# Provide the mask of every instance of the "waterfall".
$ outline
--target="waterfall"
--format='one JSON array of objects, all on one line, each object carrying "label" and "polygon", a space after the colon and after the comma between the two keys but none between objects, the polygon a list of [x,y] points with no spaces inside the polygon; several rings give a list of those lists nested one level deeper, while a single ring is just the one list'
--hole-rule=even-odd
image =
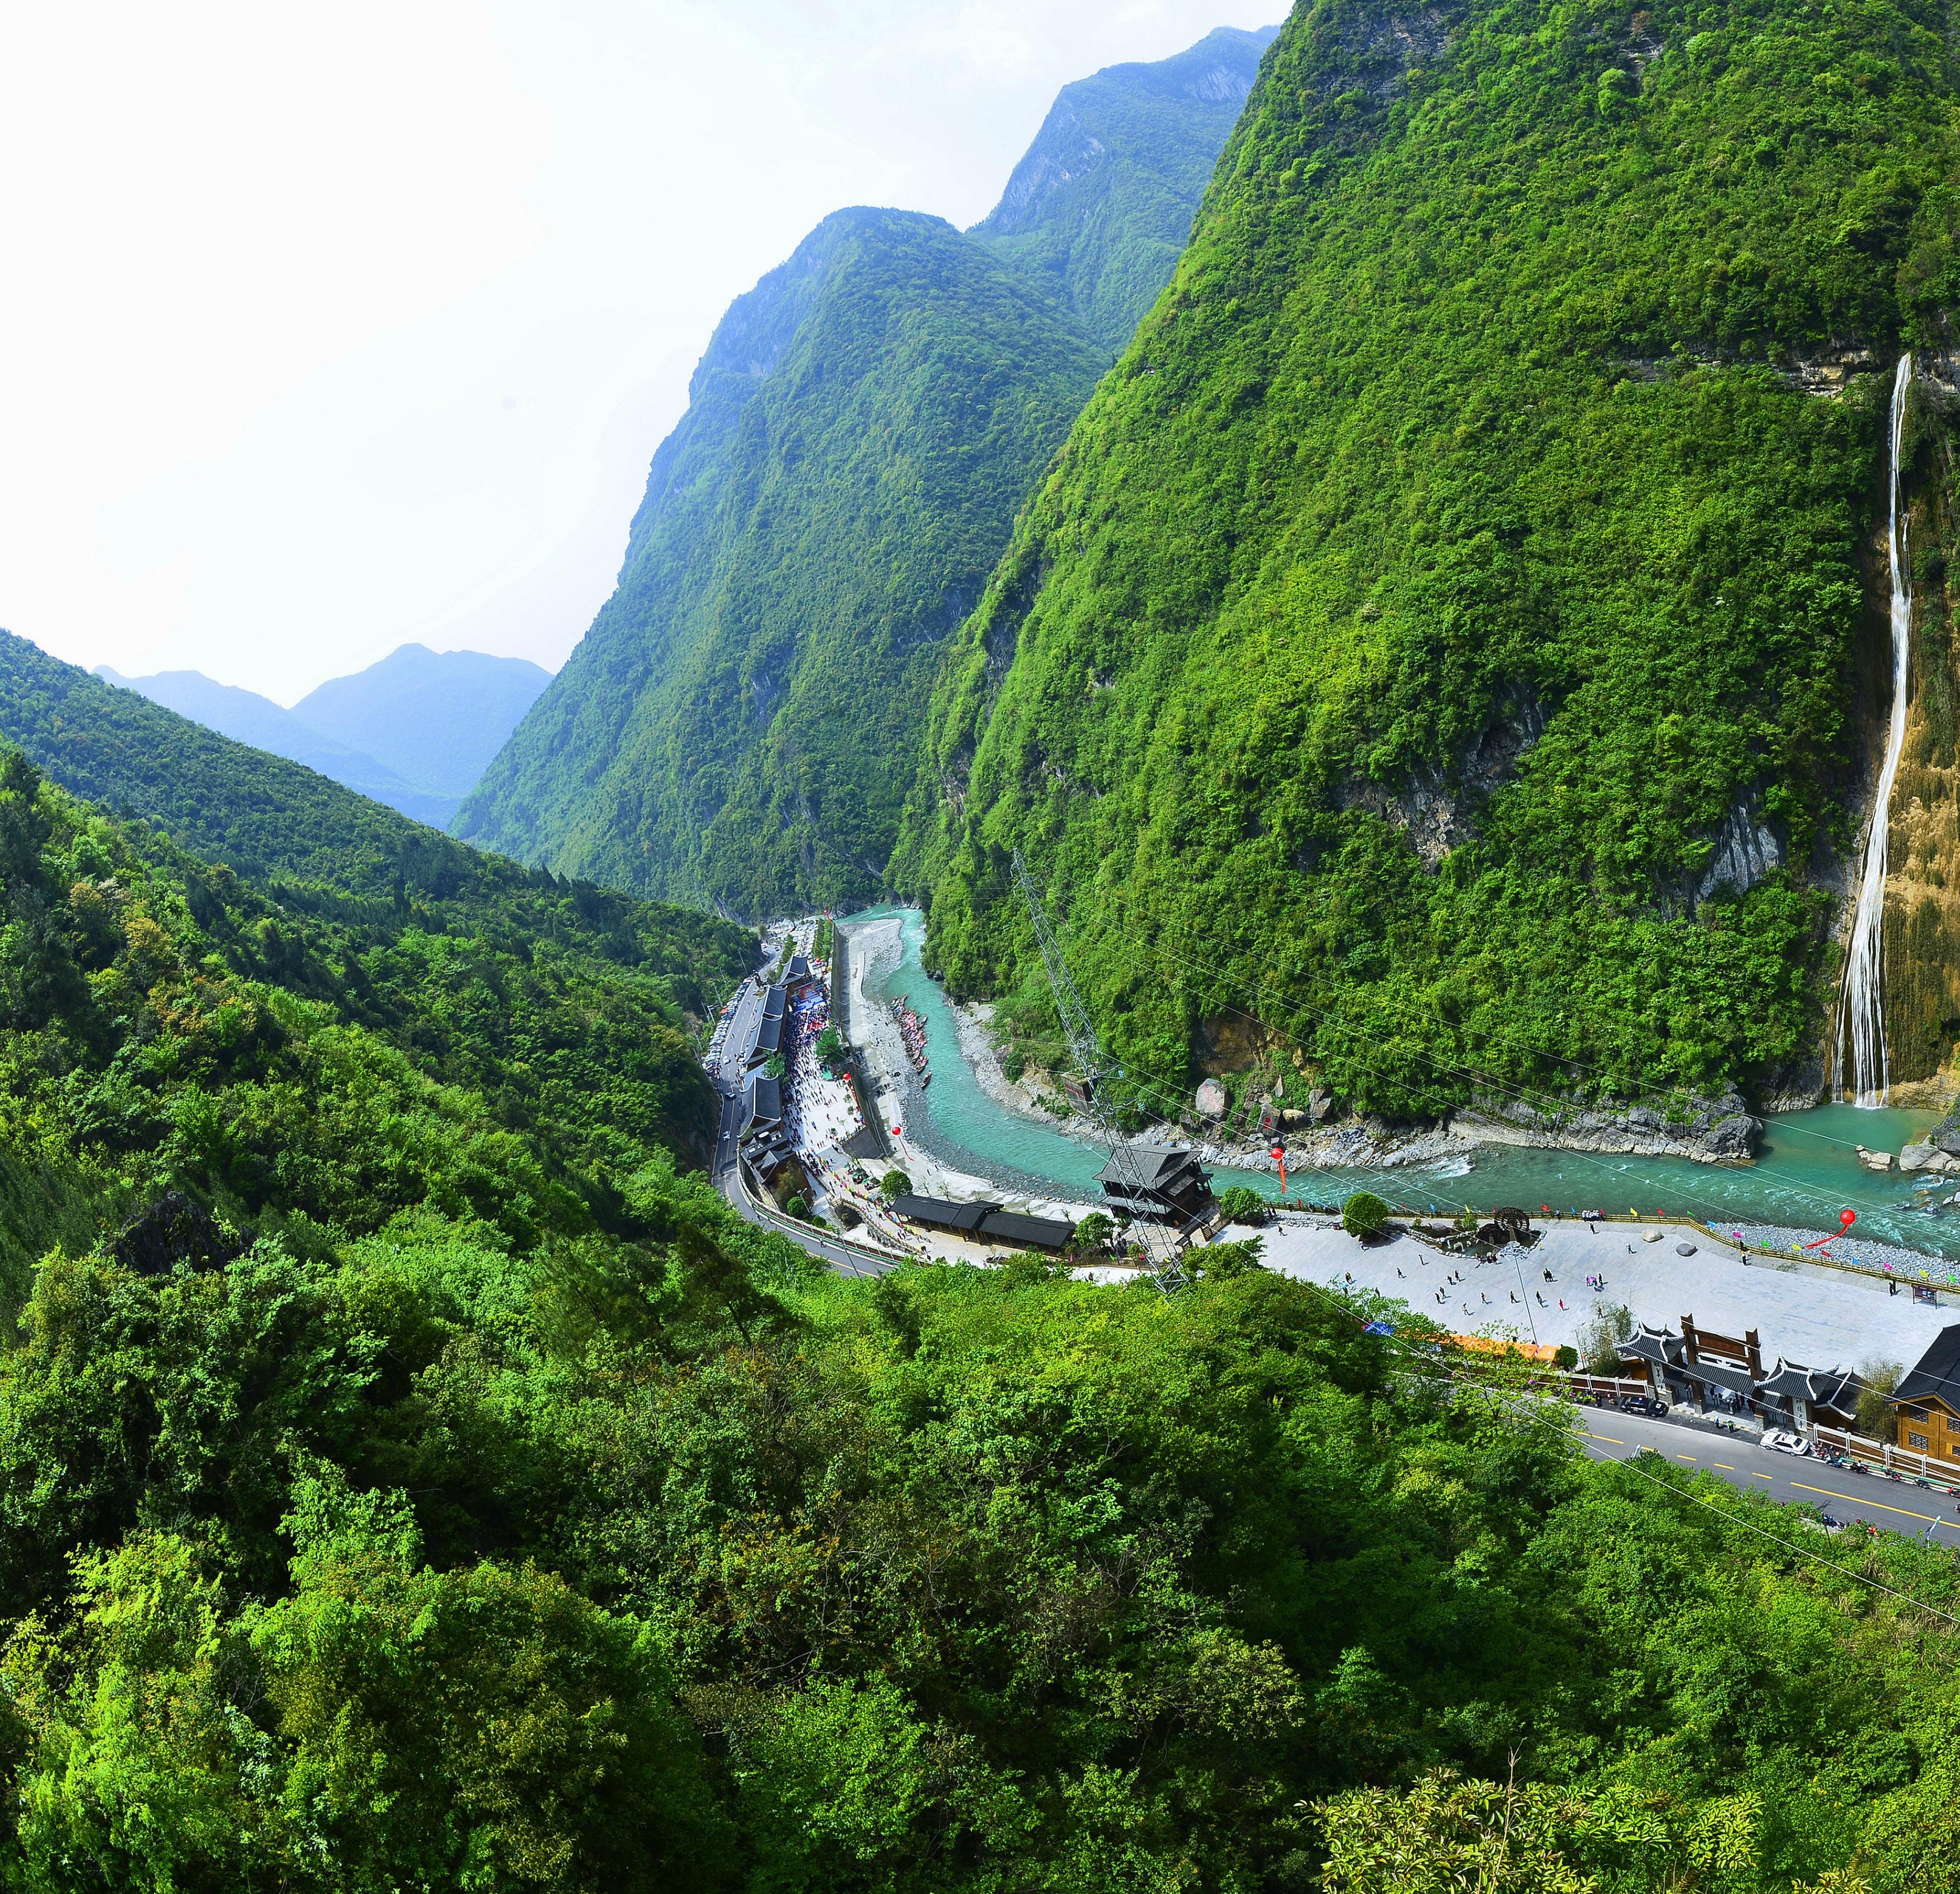
[{"label": "waterfall", "polygon": [[1889,1064],[1884,1022],[1882,983],[1882,915],[1888,859],[1889,806],[1904,737],[1912,597],[1906,567],[1907,524],[1901,505],[1901,452],[1907,394],[1912,377],[1912,358],[1909,352],[1898,363],[1890,407],[1888,543],[1892,696],[1887,743],[1874,801],[1840,1004],[1837,1093],[1843,1099],[1848,1045],[1852,1101],[1860,1107],[1883,1105],[1889,1088]]}]

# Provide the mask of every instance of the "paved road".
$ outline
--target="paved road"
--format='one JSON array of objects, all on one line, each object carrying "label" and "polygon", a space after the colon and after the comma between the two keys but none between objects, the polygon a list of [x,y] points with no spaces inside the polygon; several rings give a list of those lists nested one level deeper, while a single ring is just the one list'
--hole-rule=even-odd
[{"label": "paved road", "polygon": [[1752,1435],[1726,1435],[1615,1411],[1580,1408],[1581,1442],[1594,1458],[1628,1459],[1649,1447],[1676,1466],[1709,1473],[1739,1488],[1762,1491],[1781,1501],[1816,1504],[1844,1524],[1861,1517],[1873,1525],[1960,1547],[1960,1501],[1943,1492],[1921,1490],[1909,1478],[1896,1482],[1877,1474],[1859,1475],[1818,1462],[1774,1453],[1759,1447]]},{"label": "paved road", "polygon": [[750,1042],[766,991],[758,979],[752,978],[738,991],[734,1008],[722,1037],[718,1059],[711,1074],[720,1084],[739,1088],[743,1078],[743,1055]]}]

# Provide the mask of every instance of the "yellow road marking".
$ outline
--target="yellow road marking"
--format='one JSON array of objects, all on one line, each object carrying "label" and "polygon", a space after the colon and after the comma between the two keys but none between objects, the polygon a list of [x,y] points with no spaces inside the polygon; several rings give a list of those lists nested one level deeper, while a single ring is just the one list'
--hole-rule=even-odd
[{"label": "yellow road marking", "polygon": [[1725,1470],[1736,1470],[1734,1467],[1728,1463],[1710,1463],[1713,1466]]},{"label": "yellow road marking", "polygon": [[1890,1507],[1880,1502],[1863,1501],[1847,1495],[1821,1488],[1793,1481],[1792,1485],[1806,1491],[1811,1491],[1859,1507],[1889,1511],[1924,1520],[1930,1520],[1937,1517],[1905,1509]]},{"label": "yellow road marking", "polygon": [[1606,1437],[1589,1433],[1589,1437],[1596,1440],[1606,1441],[1611,1444],[1624,1445],[1624,1441],[1613,1437]]},{"label": "yellow road marking", "polygon": [[1750,1476],[1767,1479],[1771,1479],[1774,1476],[1769,1473],[1752,1470]]},{"label": "yellow road marking", "polygon": [[1677,1453],[1675,1457],[1681,1460],[1693,1463],[1694,1460],[1694,1456]]}]

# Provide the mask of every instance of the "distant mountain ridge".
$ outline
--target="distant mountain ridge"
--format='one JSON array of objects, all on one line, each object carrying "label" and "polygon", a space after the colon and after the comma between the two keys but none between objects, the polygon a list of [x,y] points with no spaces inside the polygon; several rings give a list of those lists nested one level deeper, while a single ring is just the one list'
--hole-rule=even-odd
[{"label": "distant mountain ridge", "polygon": [[473,790],[490,760],[550,680],[551,673],[527,660],[466,651],[437,652],[412,641],[358,673],[328,680],[293,705],[292,715],[320,734],[368,753],[417,788],[459,800]]},{"label": "distant mountain ridge", "polygon": [[454,812],[456,801],[422,791],[372,756],[322,735],[271,699],[243,688],[221,683],[196,670],[166,671],[138,678],[128,677],[106,665],[97,667],[94,674],[110,685],[134,692],[235,740],[303,765],[418,820],[445,828]]},{"label": "distant mountain ridge", "polygon": [[465,651],[438,653],[410,643],[363,671],[323,683],[290,710],[256,692],[217,682],[196,670],[170,671],[133,679],[102,665],[94,673],[113,686],[132,691],[234,740],[298,762],[429,826],[446,829],[484,766],[549,680],[549,673],[527,661]]},{"label": "distant mountain ridge", "polygon": [[861,899],[881,887],[943,645],[976,601],[1021,505],[1138,316],[1163,286],[1271,34],[1223,30],[1157,65],[1116,66],[1066,90],[1009,189],[1015,200],[970,233],[919,212],[861,207],[835,212],[727,311],[692,380],[689,409],[654,455],[615,595],[463,804],[454,832],[532,862],[748,917]]},{"label": "distant mountain ridge", "polygon": [[1252,88],[1262,54],[1279,32],[1276,26],[1252,31],[1220,27],[1184,53],[1159,62],[1114,65],[1064,88],[992,211],[969,234],[988,240],[1017,265],[1044,279],[1112,357],[1123,348],[1169,276],[1188,235],[1197,199]]}]

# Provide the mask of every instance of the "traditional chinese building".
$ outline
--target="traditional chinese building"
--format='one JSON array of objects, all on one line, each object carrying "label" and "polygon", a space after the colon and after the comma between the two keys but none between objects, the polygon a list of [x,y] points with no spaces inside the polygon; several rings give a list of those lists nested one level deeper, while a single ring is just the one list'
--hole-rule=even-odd
[{"label": "traditional chinese building", "polygon": [[1099,1173],[1097,1179],[1112,1208],[1126,1211],[1137,1221],[1181,1226],[1207,1213],[1211,1207],[1211,1179],[1188,1148],[1138,1144],[1128,1148],[1141,1188],[1140,1192],[1113,1160]]},{"label": "traditional chinese building", "polygon": [[1903,1377],[1890,1399],[1897,1419],[1897,1445],[1936,1456],[1960,1459],[1960,1323],[1944,1328],[1917,1363]]}]

